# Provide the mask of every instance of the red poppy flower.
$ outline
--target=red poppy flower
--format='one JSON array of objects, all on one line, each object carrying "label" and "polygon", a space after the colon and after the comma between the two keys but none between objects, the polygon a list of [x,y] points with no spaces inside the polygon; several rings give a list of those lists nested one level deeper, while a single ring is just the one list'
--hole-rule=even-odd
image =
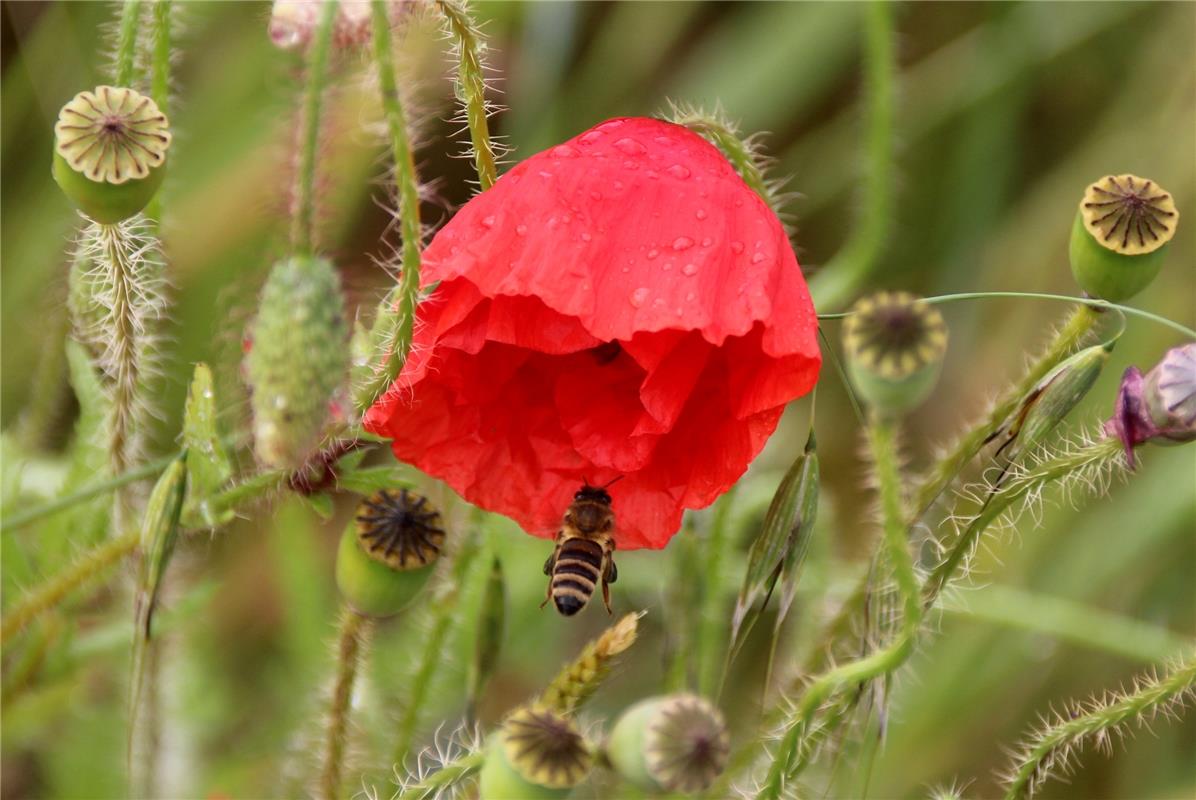
[{"label": "red poppy flower", "polygon": [[576,489],[621,477],[611,488],[619,548],[661,548],[679,528],[683,509],[706,507],[740,477],[774,430],[786,403],[813,388],[820,366],[814,309],[781,222],[715,147],[685,128],[654,119],[630,118],[607,121],[567,142],[525,160],[464,206],[427,247],[421,283],[438,287],[419,308],[412,353],[397,381],[366,414],[365,428],[393,439],[395,456],[448,483],[469,501],[513,518],[534,535],[552,537]]}]

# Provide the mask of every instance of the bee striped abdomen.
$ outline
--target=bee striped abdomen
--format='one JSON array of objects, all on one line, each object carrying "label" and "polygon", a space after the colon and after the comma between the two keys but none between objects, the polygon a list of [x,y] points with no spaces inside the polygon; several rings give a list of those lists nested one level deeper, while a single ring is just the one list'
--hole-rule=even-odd
[{"label": "bee striped abdomen", "polygon": [[561,543],[552,572],[551,593],[555,606],[562,615],[570,616],[581,610],[589,601],[600,579],[603,560],[603,548],[597,543],[586,539],[574,538]]}]

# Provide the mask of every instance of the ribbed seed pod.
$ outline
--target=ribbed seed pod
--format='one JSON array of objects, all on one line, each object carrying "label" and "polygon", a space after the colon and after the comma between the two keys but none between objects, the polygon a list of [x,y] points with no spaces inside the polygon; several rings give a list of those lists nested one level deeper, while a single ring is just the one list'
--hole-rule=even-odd
[{"label": "ribbed seed pod", "polygon": [[490,737],[479,779],[480,800],[552,800],[565,797],[590,771],[592,764],[590,748],[571,720],[544,707],[535,706],[518,709],[508,716],[498,731]]},{"label": "ribbed seed pod", "polygon": [[711,786],[725,768],[729,752],[729,737],[723,716],[712,704],[697,696],[683,693],[648,699],[635,704],[623,713],[612,730],[606,746],[606,754],[612,766],[625,779],[645,790],[690,793],[703,791]]},{"label": "ribbed seed pod", "polygon": [[111,224],[131,217],[145,207],[161,185],[165,172],[166,156],[172,139],[167,118],[150,98],[128,88],[100,86],[93,91],[82,91],[61,109],[56,123],[52,173],[61,189],[82,211],[97,222]]},{"label": "ribbed seed pod", "polygon": [[1156,277],[1162,265],[1167,245],[1174,235],[1179,216],[1172,196],[1152,181],[1126,174],[1117,176],[1109,175],[1088,186],[1078,208],[1070,239],[1069,254],[1073,274],[1080,287],[1091,296],[1115,302],[1127,300],[1141,291]]},{"label": "ribbed seed pod", "polygon": [[336,568],[337,584],[346,602],[361,615],[376,618],[392,616],[400,611],[427,582],[432,573],[431,566],[439,557],[444,547],[445,536],[439,512],[431,506],[425,498],[406,489],[380,491],[360,503],[353,521],[343,533],[339,544]]},{"label": "ribbed seed pod", "polygon": [[347,332],[338,277],[329,261],[314,257],[294,257],[275,264],[262,291],[258,315],[252,327],[251,346],[246,363],[251,392],[256,455],[268,467],[298,469],[320,442],[329,414],[329,404],[342,385],[348,368]]},{"label": "ribbed seed pod", "polygon": [[882,291],[858,300],[843,327],[843,341],[848,370],[854,386],[862,398],[879,412],[895,415],[912,410],[926,399],[937,381],[948,342],[947,327],[938,310],[911,293]]}]

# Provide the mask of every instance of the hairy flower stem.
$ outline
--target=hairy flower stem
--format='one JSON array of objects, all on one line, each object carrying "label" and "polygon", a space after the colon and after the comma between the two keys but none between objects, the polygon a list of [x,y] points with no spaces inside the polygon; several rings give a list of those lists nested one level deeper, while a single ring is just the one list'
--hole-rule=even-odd
[{"label": "hairy flower stem", "polygon": [[448,32],[454,40],[458,61],[457,92],[463,107],[471,138],[473,158],[481,192],[489,188],[497,181],[495,149],[488,129],[488,111],[485,96],[485,67],[483,56],[485,44],[480,31],[464,3],[459,0],[437,0],[436,6],[444,16]]},{"label": "hairy flower stem", "polygon": [[117,87],[130,87],[136,77],[136,55],[141,7],[141,0],[125,0],[121,8],[114,76]]},{"label": "hairy flower stem", "polygon": [[1100,439],[1047,460],[1011,479],[997,492],[989,496],[983,507],[953,544],[947,555],[934,569],[923,587],[923,606],[928,609],[933,606],[942,590],[951,579],[985,530],[1012,504],[1052,482],[1062,479],[1096,465],[1108,463],[1123,457],[1123,445],[1114,437]]},{"label": "hairy flower stem", "polygon": [[885,0],[874,0],[867,8],[864,23],[866,138],[867,153],[862,218],[847,243],[810,281],[810,291],[817,308],[841,308],[863,284],[877,263],[891,226],[893,200],[894,100],[897,67],[894,42],[893,5]]},{"label": "hairy flower stem", "polygon": [[1166,713],[1176,704],[1182,704],[1196,695],[1196,657],[1190,656],[1161,678],[1155,678],[1142,682],[1136,690],[1110,702],[1094,701],[1085,713],[1060,718],[1044,730],[1035,734],[1016,757],[1004,800],[1016,800],[1033,795],[1055,770],[1066,771],[1070,751],[1087,739],[1093,739],[1099,746],[1108,744],[1109,737],[1119,726],[1161,712]]},{"label": "hairy flower stem", "polygon": [[424,800],[428,798],[446,796],[445,791],[467,779],[481,768],[485,760],[485,753],[480,751],[468,753],[447,763],[418,782],[400,787],[395,800]]},{"label": "hairy flower stem", "polygon": [[374,331],[386,333],[373,339],[383,347],[384,362],[380,369],[370,375],[365,386],[357,397],[358,410],[365,410],[386,390],[400,372],[410,349],[413,333],[415,310],[418,301],[421,254],[421,228],[418,181],[405,114],[397,86],[393,57],[390,24],[385,0],[372,0],[373,39],[375,64],[379,79],[382,105],[386,118],[394,168],[402,244],[401,276],[396,298],[388,297],[374,323]]},{"label": "hairy flower stem", "polygon": [[883,531],[882,545],[903,605],[902,628],[888,645],[864,657],[829,670],[814,679],[803,693],[785,736],[777,750],[765,783],[757,797],[770,800],[781,797],[786,785],[794,779],[803,761],[801,754],[809,745],[805,740],[812,729],[816,714],[826,701],[841,690],[857,686],[898,669],[912,653],[922,617],[921,591],[908,547],[894,421],[874,415],[869,427],[869,442],[879,484]]},{"label": "hairy flower stem", "polygon": [[[155,0],[152,10],[152,47],[150,69],[150,95],[160,110],[169,117],[170,113],[169,105],[172,37],[172,0]],[[146,216],[155,221],[160,229],[162,217],[161,190],[151,200],[146,210]]]},{"label": "hairy flower stem", "polygon": [[60,604],[72,593],[100,575],[127,555],[135,550],[140,541],[140,531],[132,530],[107,541],[82,555],[72,566],[29,593],[8,612],[0,623],[0,646],[27,627],[37,617]]},{"label": "hairy flower stem", "polygon": [[337,0],[328,0],[321,5],[321,15],[307,57],[306,83],[303,102],[300,147],[292,218],[291,241],[293,252],[298,255],[312,255],[315,251],[315,189],[322,101],[328,78],[328,62],[337,8]]},{"label": "hairy flower stem", "polygon": [[371,621],[346,607],[342,610],[338,640],[336,674],[325,724],[323,757],[318,796],[324,800],[337,800],[340,794],[347,742],[353,690],[363,650],[367,647],[372,625]]},{"label": "hairy flower stem", "polygon": [[670,116],[674,123],[686,127],[714,144],[732,164],[744,182],[766,202],[779,217],[782,213],[783,198],[778,195],[778,182],[768,179],[765,169],[768,160],[762,157],[753,144],[754,137],[742,138],[736,125],[719,112],[707,113],[699,109],[677,106],[672,109]]}]

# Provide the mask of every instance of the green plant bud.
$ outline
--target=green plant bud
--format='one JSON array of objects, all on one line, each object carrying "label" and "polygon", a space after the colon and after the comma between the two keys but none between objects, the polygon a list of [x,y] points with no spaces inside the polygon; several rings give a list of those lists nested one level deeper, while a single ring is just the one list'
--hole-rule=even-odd
[{"label": "green plant bud", "polygon": [[565,797],[590,771],[592,764],[590,749],[572,721],[541,706],[518,708],[503,723],[500,729],[491,736],[487,744],[485,760],[479,775],[479,792],[481,800],[554,800]]},{"label": "green plant bud", "polygon": [[160,187],[165,173],[166,156],[172,139],[167,119],[152,99],[131,89],[99,85],[94,91],[82,91],[61,109],[56,123],[52,173],[59,186],[77,207],[97,222],[111,224],[131,217],[146,206]]},{"label": "green plant bud", "polygon": [[321,441],[334,395],[342,386],[348,366],[347,330],[343,312],[343,301],[336,272],[325,259],[303,256],[276,262],[262,291],[258,315],[252,327],[250,350],[247,357],[247,373],[252,392],[253,424],[257,457],[263,464],[275,468],[298,469]]},{"label": "green plant bud", "polygon": [[429,579],[432,565],[442,552],[445,536],[439,513],[424,498],[406,489],[380,491],[362,501],[352,522],[343,533],[338,548],[336,571],[337,584],[346,602],[361,615],[376,618],[392,616],[408,604]]},{"label": "green plant bud", "polygon": [[697,696],[683,693],[646,699],[632,706],[623,713],[612,730],[606,746],[606,755],[614,769],[626,780],[645,790],[690,793],[699,792],[709,788],[726,767],[729,751],[729,737],[723,716],[712,704]]},{"label": "green plant bud", "polygon": [[843,340],[848,369],[852,382],[860,396],[877,411],[890,415],[897,415],[913,409],[924,401],[936,384],[947,346],[948,336],[945,322],[937,309],[909,292],[879,292],[857,301],[843,327]]},{"label": "green plant bud", "polygon": [[1071,269],[1078,284],[1088,295],[1120,303],[1136,295],[1154,279],[1161,268],[1168,242],[1174,236],[1179,216],[1172,196],[1152,181],[1127,174],[1118,176],[1106,176],[1088,187],[1080,204],[1072,229],[1069,247]]}]

